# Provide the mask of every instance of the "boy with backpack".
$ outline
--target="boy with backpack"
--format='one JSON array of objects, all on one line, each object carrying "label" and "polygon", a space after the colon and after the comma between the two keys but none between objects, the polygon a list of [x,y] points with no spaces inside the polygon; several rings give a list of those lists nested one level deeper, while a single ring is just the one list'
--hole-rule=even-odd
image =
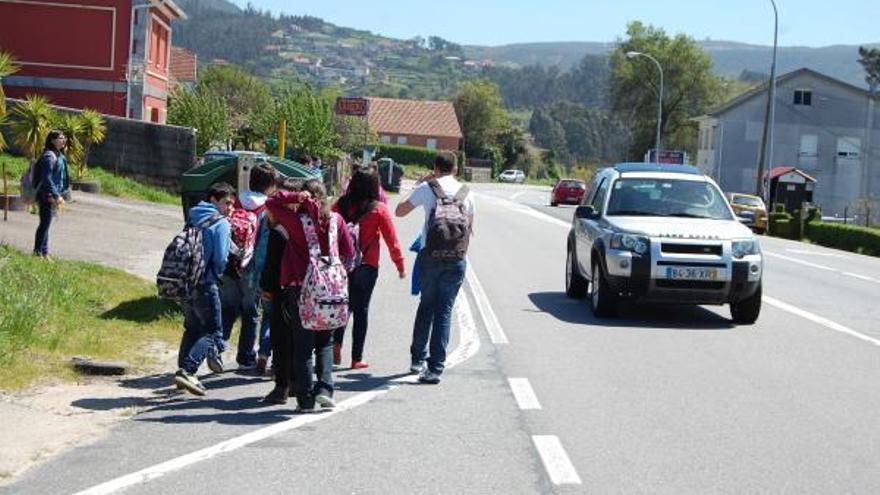
[{"label": "boy with backpack", "polygon": [[439,384],[444,369],[451,325],[451,314],[454,303],[465,276],[466,266],[465,258],[473,226],[475,206],[467,187],[455,180],[456,156],[449,152],[442,152],[436,158],[433,172],[422,179],[407,199],[398,204],[394,213],[399,217],[406,216],[419,206],[425,209],[425,221],[421,236],[421,248],[416,259],[421,295],[414,324],[411,348],[411,373],[418,374],[420,383]]},{"label": "boy with backpack", "polygon": [[[236,361],[241,369],[251,369],[256,367],[261,374],[265,372],[266,364],[271,353],[268,325],[261,325],[260,310],[259,278],[265,263],[269,232],[266,217],[266,201],[275,188],[278,174],[271,165],[264,162],[255,166],[250,172],[249,191],[240,191],[235,209],[229,218],[232,236],[231,254],[222,281],[221,299],[222,307],[223,337],[218,358],[227,347],[236,319],[241,318],[241,328],[238,341]],[[208,361],[215,373],[223,370],[222,359],[218,362],[212,359]],[[253,349],[259,329],[259,354]],[[269,308],[263,308],[263,318],[267,323]]]},{"label": "boy with backpack", "polygon": [[234,208],[235,189],[225,183],[217,183],[208,188],[206,200],[189,209],[187,225],[167,249],[157,280],[160,296],[175,299],[182,303],[185,315],[184,330],[179,351],[178,368],[173,380],[177,386],[199,396],[206,395],[206,389],[196,376],[199,367],[206,358],[216,352],[222,335],[222,323],[219,282],[226,267],[230,246],[230,226],[226,217]]}]

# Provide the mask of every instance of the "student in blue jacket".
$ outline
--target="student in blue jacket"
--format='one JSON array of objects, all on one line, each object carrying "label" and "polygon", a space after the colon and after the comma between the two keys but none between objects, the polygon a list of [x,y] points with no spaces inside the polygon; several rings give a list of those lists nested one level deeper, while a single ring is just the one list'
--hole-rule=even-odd
[{"label": "student in blue jacket", "polygon": [[181,342],[178,359],[179,368],[173,380],[177,386],[197,395],[205,395],[206,389],[195,375],[205,358],[217,360],[217,354],[223,335],[219,282],[225,270],[231,242],[230,224],[226,218],[234,207],[235,191],[228,183],[216,183],[209,188],[207,200],[199,203],[189,210],[188,223],[201,227],[205,271],[193,298],[184,304],[184,332]]},{"label": "student in blue jacket", "polygon": [[45,143],[44,151],[33,168],[35,177],[38,209],[40,221],[35,234],[34,255],[48,258],[48,250],[49,230],[55,210],[64,204],[63,194],[67,189],[69,184],[66,161],[63,153],[67,145],[67,138],[61,130],[53,130],[48,133]]}]

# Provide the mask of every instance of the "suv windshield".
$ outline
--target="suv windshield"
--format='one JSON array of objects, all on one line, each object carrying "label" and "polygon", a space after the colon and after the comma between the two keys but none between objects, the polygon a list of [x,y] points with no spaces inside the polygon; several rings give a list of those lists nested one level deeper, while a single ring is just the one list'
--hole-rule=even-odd
[{"label": "suv windshield", "polygon": [[764,207],[763,202],[759,198],[748,196],[734,196],[733,200],[733,204],[745,206],[762,208]]},{"label": "suv windshield", "polygon": [[661,216],[729,220],[733,218],[722,194],[715,186],[707,182],[670,179],[630,179],[624,178],[616,181],[613,186],[607,212],[610,216]]}]

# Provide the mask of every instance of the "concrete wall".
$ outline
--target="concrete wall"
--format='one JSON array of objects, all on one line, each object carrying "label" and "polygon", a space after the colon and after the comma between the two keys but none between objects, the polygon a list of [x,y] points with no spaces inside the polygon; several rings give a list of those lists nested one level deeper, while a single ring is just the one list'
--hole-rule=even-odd
[{"label": "concrete wall", "polygon": [[[867,195],[880,196],[880,104],[873,105],[874,117],[870,150],[866,149],[868,112],[869,104],[864,94],[806,73],[800,75],[777,85],[776,118],[773,160],[770,166],[795,166],[818,179],[813,201],[821,205],[825,214],[840,214],[858,198]],[[710,173],[726,191],[752,192],[755,188],[757,160],[763,126],[766,97],[765,93],[716,116],[719,122],[712,149],[715,167]],[[847,158],[838,156],[838,144],[841,139],[858,144],[859,157]],[[794,90],[805,89],[812,91],[812,106],[794,105]],[[804,135],[816,136],[817,145],[815,154],[801,154],[801,140]]]},{"label": "concrete wall", "polygon": [[[93,147],[89,159],[90,165],[101,167],[116,173],[145,183],[162,187],[172,190],[179,190],[181,174],[196,163],[195,134],[191,128],[164,125],[105,115],[107,127],[107,134],[104,142]],[[7,127],[3,131],[8,137],[7,141],[12,145],[12,140]],[[78,110],[58,107],[60,111],[78,112]],[[17,100],[7,99],[7,104],[11,108]]]}]

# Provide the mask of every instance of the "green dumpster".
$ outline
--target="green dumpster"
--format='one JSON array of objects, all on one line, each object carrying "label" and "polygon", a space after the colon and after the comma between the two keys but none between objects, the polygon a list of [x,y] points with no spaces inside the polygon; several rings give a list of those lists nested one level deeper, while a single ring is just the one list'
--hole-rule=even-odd
[{"label": "green dumpster", "polygon": [[266,162],[273,166],[283,179],[288,178],[294,178],[306,180],[323,178],[320,170],[316,170],[293,161],[286,160],[256,152],[235,152],[225,152],[220,156],[213,157],[208,161],[185,172],[182,177],[181,186],[182,203],[185,219],[189,209],[199,202],[205,199],[208,187],[217,182],[226,182],[233,186],[238,192],[249,190],[249,184],[250,170],[258,163]]}]

